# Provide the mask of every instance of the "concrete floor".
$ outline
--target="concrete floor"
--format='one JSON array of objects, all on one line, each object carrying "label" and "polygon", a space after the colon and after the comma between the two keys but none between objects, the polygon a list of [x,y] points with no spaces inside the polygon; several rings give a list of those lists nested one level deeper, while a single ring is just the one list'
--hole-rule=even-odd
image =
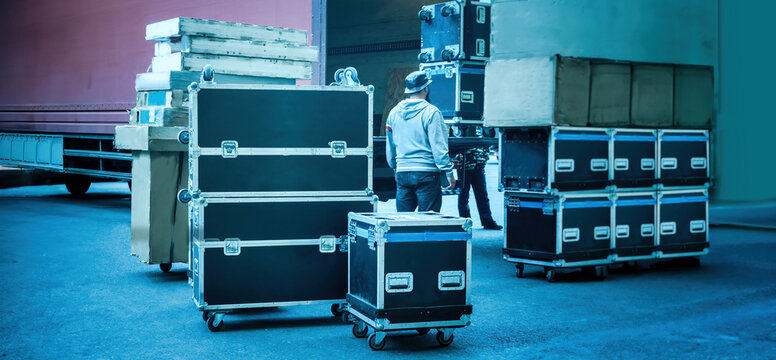
[{"label": "concrete floor", "polygon": [[[327,306],[315,306],[271,309],[227,316],[224,331],[211,334],[194,306],[183,263],[175,265],[169,274],[161,273],[157,267],[145,265],[129,254],[130,195],[125,183],[97,183],[82,200],[69,197],[63,185],[0,189],[0,306],[3,316],[0,322],[0,356],[8,358],[164,358],[177,359],[256,358],[385,358],[398,354],[411,358],[629,358],[776,358],[776,232],[745,229],[711,228],[711,253],[702,259],[701,268],[678,262],[659,264],[646,271],[614,269],[603,283],[575,273],[564,276],[559,283],[546,283],[539,268],[528,268],[525,279],[516,279],[513,265],[501,261],[502,232],[478,230],[474,232],[472,288],[474,310],[472,326],[456,331],[453,345],[439,349],[432,334],[421,336],[408,332],[391,335],[383,352],[372,352],[364,339],[354,339],[349,328],[330,316]],[[492,189],[492,207],[497,219],[502,219],[502,195]],[[454,197],[446,197],[443,212],[456,214]],[[731,216],[750,213],[749,208],[724,208]],[[488,166],[491,183],[495,188],[495,166]],[[757,208],[774,214],[776,205]],[[392,202],[380,205],[383,211],[394,209]]]}]

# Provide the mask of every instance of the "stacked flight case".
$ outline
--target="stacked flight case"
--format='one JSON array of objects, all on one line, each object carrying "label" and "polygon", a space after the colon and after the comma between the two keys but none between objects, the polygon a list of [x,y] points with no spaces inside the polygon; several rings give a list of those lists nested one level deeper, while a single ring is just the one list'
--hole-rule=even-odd
[{"label": "stacked flight case", "polygon": [[436,338],[440,345],[447,346],[453,342],[453,329],[469,325],[472,308],[470,300],[471,272],[471,219],[462,218],[430,212],[426,213],[349,213],[349,238],[348,311],[354,316],[353,335],[359,338],[366,337],[370,327],[375,330],[369,337],[369,346],[375,351],[383,348],[387,331],[414,330],[424,335],[431,329],[437,329]]},{"label": "stacked flight case", "polygon": [[490,1],[456,0],[422,7],[418,14],[421,24],[421,51],[418,57],[420,64],[420,70],[426,71],[432,81],[429,86],[431,103],[439,108],[446,122],[450,126],[454,136],[470,136],[481,132],[484,100],[484,89],[485,67],[489,58],[490,36]]},{"label": "stacked flight case", "polygon": [[226,313],[239,309],[314,304],[331,304],[335,316],[343,311],[347,289],[347,224],[343,221],[349,212],[370,212],[375,210],[376,200],[372,193],[372,87],[344,87],[264,85],[221,85],[211,81],[206,69],[203,83],[190,85],[190,132],[182,132],[179,138],[189,144],[189,188],[178,195],[181,201],[188,202],[191,233],[190,278],[194,291],[194,300],[212,332],[220,330]]},{"label": "stacked flight case", "polygon": [[548,281],[554,281],[559,269],[570,268],[590,269],[599,278],[605,278],[611,263],[677,257],[695,257],[708,253],[707,211],[708,205],[707,189],[710,183],[709,160],[709,135],[707,130],[663,130],[565,127],[502,128],[500,135],[501,164],[500,169],[501,188],[505,191],[505,227],[504,260],[516,263],[518,277],[522,277],[525,265],[543,266]]}]

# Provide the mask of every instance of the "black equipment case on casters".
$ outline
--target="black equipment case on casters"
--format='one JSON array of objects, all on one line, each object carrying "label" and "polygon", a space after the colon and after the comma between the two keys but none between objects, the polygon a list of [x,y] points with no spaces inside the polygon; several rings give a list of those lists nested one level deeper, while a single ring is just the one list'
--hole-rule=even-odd
[{"label": "black equipment case on casters", "polygon": [[710,182],[709,155],[709,134],[707,130],[659,130],[659,155],[660,159],[659,176],[662,187],[680,187],[709,186]]},{"label": "black equipment case on casters", "polygon": [[501,128],[500,147],[501,157],[500,168],[501,188],[510,191],[549,193],[555,190],[563,191],[586,190],[604,190],[610,185],[609,159],[610,135],[608,129],[560,127],[517,128]]},{"label": "black equipment case on casters", "polygon": [[179,133],[179,141],[189,144],[189,188],[178,193],[179,200],[189,203],[191,235],[190,274],[195,303],[204,314],[210,329],[216,331],[222,327],[224,314],[235,309],[311,304],[333,304],[332,312],[344,311],[347,269],[347,243],[341,239],[348,233],[344,220],[350,211],[375,211],[376,199],[372,194],[372,87],[283,86],[279,85],[219,85],[209,81],[190,85],[190,130]]},{"label": "black equipment case on casters", "polygon": [[664,191],[658,192],[658,216],[659,220],[658,229],[659,234],[658,257],[662,258],[699,256],[707,254],[709,249],[708,226],[708,198],[706,189],[696,189],[694,190]]},{"label": "black equipment case on casters", "polygon": [[437,341],[442,345],[449,345],[453,340],[453,328],[469,326],[472,307],[470,300],[471,250],[471,219],[449,216],[431,212],[427,213],[350,213],[349,218],[349,252],[348,309],[355,319],[353,334],[357,337],[366,337],[370,327],[376,330],[369,338],[369,346],[376,351],[383,348],[387,331],[400,330],[416,330],[423,335],[433,328],[437,329]]},{"label": "black equipment case on casters", "polygon": [[611,263],[612,238],[611,240],[612,202],[609,193],[562,193],[558,195],[505,192],[505,240],[503,252],[505,261],[516,263],[518,277],[522,277],[525,264],[544,267],[548,281],[554,281],[557,268],[571,268],[594,267],[598,277],[606,277],[607,265]]},{"label": "black equipment case on casters", "polygon": [[656,191],[648,192],[624,192],[615,194],[614,209],[614,229],[613,233],[614,243],[614,262],[652,259],[656,257],[656,243],[657,235],[655,230],[657,217]]},{"label": "black equipment case on casters", "polygon": [[459,0],[423,6],[417,15],[421,22],[421,51],[418,57],[419,62],[432,62],[458,60],[473,60],[484,61],[489,58],[490,32],[490,1]]},{"label": "black equipment case on casters", "polygon": [[440,110],[447,124],[456,125],[482,125],[485,63],[457,61],[454,62],[421,63],[419,69],[427,72],[432,81],[429,87],[429,101]]},{"label": "black equipment case on casters", "polygon": [[348,87],[261,85],[219,85],[205,82],[193,88],[190,95],[191,112],[190,170],[190,188],[205,197],[309,196],[363,196],[372,194],[372,107],[373,87]]},{"label": "black equipment case on casters", "polygon": [[657,142],[657,130],[613,129],[612,153],[613,159],[611,168],[613,185],[619,188],[645,188],[654,189],[656,184]]}]

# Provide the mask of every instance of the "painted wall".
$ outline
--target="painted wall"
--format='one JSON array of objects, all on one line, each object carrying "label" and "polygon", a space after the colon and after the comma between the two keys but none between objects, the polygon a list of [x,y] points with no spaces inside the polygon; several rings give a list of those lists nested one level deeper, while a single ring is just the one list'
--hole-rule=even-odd
[{"label": "painted wall", "polygon": [[718,104],[716,134],[716,163],[718,176],[715,188],[716,199],[728,201],[743,201],[776,200],[776,195],[776,113],[773,108],[776,101],[776,67],[772,64],[776,56],[776,26],[772,17],[776,10],[776,2],[750,0],[719,0],[719,49]]},{"label": "painted wall", "polygon": [[[138,0],[109,1],[99,0],[81,0],[59,1],[26,0],[22,1],[0,1],[0,47],[2,51],[0,63],[4,78],[0,82],[0,129],[9,130],[97,133],[113,133],[113,126],[127,122],[126,109],[136,100],[134,86],[135,74],[146,71],[153,56],[153,42],[145,41],[145,24],[176,17],[191,17],[311,30],[311,0],[265,0],[259,1],[237,0],[170,0],[160,1]],[[32,111],[11,113],[5,110],[20,107]],[[36,112],[42,108],[55,111]]]}]

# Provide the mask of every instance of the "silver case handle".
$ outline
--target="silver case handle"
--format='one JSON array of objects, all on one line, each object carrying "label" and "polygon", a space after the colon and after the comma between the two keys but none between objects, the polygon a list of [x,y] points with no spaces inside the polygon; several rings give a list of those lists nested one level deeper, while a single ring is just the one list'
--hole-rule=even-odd
[{"label": "silver case handle", "polygon": [[399,273],[389,273],[385,275],[385,292],[390,293],[401,293],[412,292],[413,288],[413,273],[409,272],[403,272]]},{"label": "silver case handle", "polygon": [[625,171],[629,170],[629,159],[627,158],[619,158],[614,160],[614,170],[617,171]]},{"label": "silver case handle", "polygon": [[580,229],[578,228],[566,228],[568,229],[563,229],[562,234],[563,238],[563,242],[574,242],[579,241],[580,237]]},{"label": "silver case handle", "polygon": [[628,225],[617,225],[615,228],[615,234],[616,238],[628,238],[630,235],[630,226]]},{"label": "silver case handle", "polygon": [[604,159],[596,158],[590,160],[590,170],[594,172],[608,171],[608,159]]},{"label": "silver case handle", "polygon": [[465,271],[440,271],[438,274],[438,289],[442,291],[448,291],[461,290],[465,288]]},{"label": "silver case handle", "polygon": [[555,162],[555,171],[558,172],[574,172],[575,166],[575,160],[573,159],[556,159]]},{"label": "silver case handle", "polygon": [[606,240],[610,238],[611,227],[607,226],[598,226],[594,228],[594,239],[597,240]]},{"label": "silver case handle", "polygon": [[672,235],[676,234],[676,222],[664,222],[660,224],[660,234],[663,235]]},{"label": "silver case handle", "polygon": [[670,158],[662,158],[661,161],[661,169],[672,170],[677,169],[677,159],[673,157],[668,157]]}]

